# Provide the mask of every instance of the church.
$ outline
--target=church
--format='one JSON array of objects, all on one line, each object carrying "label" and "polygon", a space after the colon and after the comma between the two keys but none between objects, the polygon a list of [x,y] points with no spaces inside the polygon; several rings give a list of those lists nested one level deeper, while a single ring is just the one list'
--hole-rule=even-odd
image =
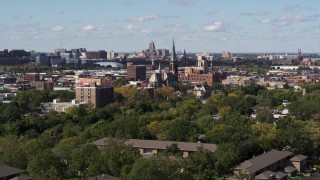
[{"label": "church", "polygon": [[150,86],[155,88],[168,86],[172,87],[177,88],[179,84],[178,75],[178,65],[176,53],[175,48],[175,44],[173,39],[173,41],[172,50],[170,58],[170,72],[162,72],[161,65],[159,62],[159,69],[152,74],[149,80],[149,84]]}]

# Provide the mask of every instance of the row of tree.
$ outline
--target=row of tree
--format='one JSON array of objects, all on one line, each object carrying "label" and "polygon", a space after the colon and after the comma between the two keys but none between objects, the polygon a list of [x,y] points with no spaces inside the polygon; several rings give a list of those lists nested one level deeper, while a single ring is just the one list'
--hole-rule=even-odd
[{"label": "row of tree", "polygon": [[[52,178],[56,179],[89,176],[105,173],[127,179],[212,179],[225,176],[231,173],[234,166],[244,160],[274,148],[289,150],[307,155],[315,160],[319,158],[320,126],[318,122],[320,118],[319,99],[318,87],[308,87],[308,94],[304,96],[290,89],[282,90],[268,90],[259,86],[251,86],[233,90],[225,90],[216,84],[212,88],[216,92],[204,102],[191,95],[179,97],[172,88],[161,88],[156,90],[153,97],[146,91],[119,85],[115,90],[115,102],[99,109],[87,108],[71,108],[65,113],[58,114],[54,112],[44,115],[38,115],[40,103],[46,101],[50,101],[54,98],[60,98],[64,100],[70,100],[74,97],[68,92],[49,92],[34,90],[19,93],[11,104],[1,104],[0,109],[0,120],[2,125],[0,129],[0,163],[14,166],[24,169],[35,179],[45,179]],[[149,159],[141,158],[136,149],[126,145],[121,141],[110,142],[110,146],[100,149],[90,144],[96,140],[105,137],[112,137],[118,139],[126,139],[131,138],[195,142],[199,141],[218,144],[217,152],[209,152],[202,149],[188,158],[182,158],[176,147],[168,147],[165,153]],[[281,110],[288,107],[290,115],[284,118],[276,120],[272,115],[272,110]],[[287,100],[292,103],[286,107],[282,105],[283,100]],[[199,139],[199,134],[204,134],[205,138]],[[257,114],[255,119],[250,117],[253,113]]]}]

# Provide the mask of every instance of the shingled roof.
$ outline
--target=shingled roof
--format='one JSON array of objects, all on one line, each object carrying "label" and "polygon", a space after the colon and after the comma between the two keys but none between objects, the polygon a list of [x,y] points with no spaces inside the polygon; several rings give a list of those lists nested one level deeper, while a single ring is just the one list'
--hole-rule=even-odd
[{"label": "shingled roof", "polygon": [[293,153],[286,151],[279,151],[274,149],[272,150],[267,152],[256,157],[246,161],[242,163],[237,167],[234,169],[238,170],[241,170],[245,172],[254,173],[266,167],[292,155]]},{"label": "shingled roof", "polygon": [[13,167],[5,165],[1,165],[3,166],[0,166],[0,179],[2,178],[6,178],[6,177],[14,175],[18,175],[24,172],[25,171],[14,167]]},{"label": "shingled roof", "polygon": [[[214,144],[200,143],[182,142],[166,141],[150,140],[130,139],[124,142],[124,143],[128,145],[132,145],[133,147],[140,148],[160,149],[166,149],[168,145],[169,146],[173,144],[177,144],[179,149],[182,151],[185,151],[194,152],[198,150],[198,148],[202,146],[204,148],[210,151],[216,151],[218,145]],[[106,145],[107,139],[108,138],[103,138],[93,142],[93,144],[98,146],[102,146]]]},{"label": "shingled roof", "polygon": [[289,160],[292,162],[300,162],[308,158],[307,156],[301,155],[297,155]]},{"label": "shingled roof", "polygon": [[266,171],[262,173],[256,176],[255,175],[255,179],[260,180],[267,180],[271,178],[269,177],[272,177],[276,175],[277,174],[271,171]]}]

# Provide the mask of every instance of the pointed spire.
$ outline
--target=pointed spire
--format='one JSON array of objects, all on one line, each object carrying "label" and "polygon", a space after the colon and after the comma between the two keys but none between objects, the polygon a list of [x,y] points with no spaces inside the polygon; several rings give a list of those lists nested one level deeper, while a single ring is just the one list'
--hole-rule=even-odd
[{"label": "pointed spire", "polygon": [[[170,57],[171,64],[175,63],[173,62],[176,61],[176,55],[175,48],[174,37],[173,39],[172,50],[171,55],[171,59]],[[174,70],[172,66],[171,69],[172,70]]]},{"label": "pointed spire", "polygon": [[162,73],[161,66],[161,61],[159,61],[159,70],[158,68],[159,73]]},{"label": "pointed spire", "polygon": [[178,75],[178,68],[176,54],[175,48],[174,37],[173,39],[172,50],[171,54],[170,63],[170,71],[174,73],[173,74],[177,77]]}]

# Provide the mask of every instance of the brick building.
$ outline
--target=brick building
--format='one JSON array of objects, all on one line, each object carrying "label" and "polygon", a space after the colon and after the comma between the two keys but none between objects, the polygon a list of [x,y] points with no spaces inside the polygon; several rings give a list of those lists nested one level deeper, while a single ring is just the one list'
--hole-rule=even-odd
[{"label": "brick building", "polygon": [[102,50],[98,51],[89,51],[86,53],[87,59],[107,59],[107,52]]},{"label": "brick building", "polygon": [[39,73],[26,73],[22,75],[22,80],[31,82],[34,81],[39,81],[40,80],[40,76]]},{"label": "brick building", "polygon": [[108,104],[113,102],[114,88],[111,86],[97,86],[95,82],[91,83],[90,82],[90,86],[76,87],[75,89],[76,95],[76,99],[80,101],[81,102],[85,102],[89,104],[92,104],[94,108],[98,108],[106,106]]},{"label": "brick building", "polygon": [[202,85],[206,84],[210,86],[215,82],[221,82],[221,79],[225,78],[226,74],[218,72],[209,73],[205,74],[203,70],[201,70],[193,68],[186,68],[185,72],[179,74],[179,81],[182,83],[187,83],[193,85]]},{"label": "brick building", "polygon": [[142,81],[146,80],[146,66],[144,65],[132,65],[132,64],[127,67],[127,79],[131,81]]},{"label": "brick building", "polygon": [[34,89],[42,90],[53,91],[53,82],[39,81],[32,81],[31,83],[31,87],[36,88]]}]

